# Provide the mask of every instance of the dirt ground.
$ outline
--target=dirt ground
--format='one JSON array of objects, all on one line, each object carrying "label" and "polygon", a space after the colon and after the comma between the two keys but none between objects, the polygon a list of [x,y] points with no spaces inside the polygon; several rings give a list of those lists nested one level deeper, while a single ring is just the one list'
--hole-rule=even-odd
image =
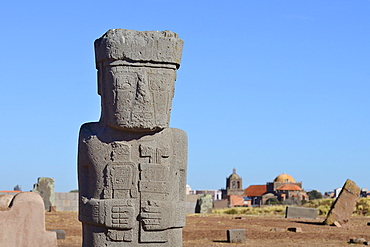
[{"label": "dirt ground", "polygon": [[[208,247],[225,246],[270,246],[292,247],[295,246],[349,246],[348,242],[350,238],[364,238],[370,242],[370,226],[366,225],[370,221],[370,217],[352,217],[350,221],[347,225],[340,227],[322,225],[323,218],[315,219],[286,219],[281,216],[257,216],[235,215],[187,215],[187,223],[183,230],[183,247],[210,246]],[[65,230],[66,234],[66,239],[62,240],[58,240],[58,247],[81,247],[81,224],[77,219],[77,212],[46,212],[46,230],[57,229]],[[247,244],[235,244],[227,243],[227,238],[226,231],[229,229],[246,229]],[[303,232],[290,232],[285,229],[295,227],[300,227]]]}]

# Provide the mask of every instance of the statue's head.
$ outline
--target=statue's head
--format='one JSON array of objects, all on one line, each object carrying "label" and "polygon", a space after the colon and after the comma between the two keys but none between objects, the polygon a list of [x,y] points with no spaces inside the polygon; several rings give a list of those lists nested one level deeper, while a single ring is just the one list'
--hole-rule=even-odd
[{"label": "statue's head", "polygon": [[169,31],[159,32],[156,31],[144,32],[120,29],[114,29],[109,31],[100,38],[95,41],[96,64],[98,71],[98,92],[101,97],[102,105],[102,113],[100,121],[113,128],[135,131],[152,131],[162,129],[169,126],[171,104],[174,93],[174,83],[176,79],[176,71],[180,64],[183,42],[176,34]]}]

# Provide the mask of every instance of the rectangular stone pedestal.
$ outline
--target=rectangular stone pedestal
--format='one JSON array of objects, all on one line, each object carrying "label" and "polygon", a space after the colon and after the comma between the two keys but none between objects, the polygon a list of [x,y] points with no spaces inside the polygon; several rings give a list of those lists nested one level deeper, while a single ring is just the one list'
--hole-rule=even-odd
[{"label": "rectangular stone pedestal", "polygon": [[227,241],[230,243],[246,243],[246,230],[244,229],[230,229],[228,230],[227,231]]}]

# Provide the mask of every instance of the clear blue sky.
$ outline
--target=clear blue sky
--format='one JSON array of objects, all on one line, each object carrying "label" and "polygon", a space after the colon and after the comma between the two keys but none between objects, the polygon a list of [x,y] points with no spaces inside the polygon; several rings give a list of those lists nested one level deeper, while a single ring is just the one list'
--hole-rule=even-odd
[{"label": "clear blue sky", "polygon": [[39,176],[52,177],[56,180],[56,191],[63,192],[77,188],[76,162],[78,130],[81,124],[100,119],[100,99],[97,94],[93,42],[109,29],[118,28],[141,30],[170,30],[176,32],[185,42],[182,62],[178,76],[170,126],[186,130],[189,138],[188,184],[194,189],[217,189],[225,186],[225,179],[235,167],[243,180],[243,188],[253,184],[264,184],[284,172],[303,182],[304,189],[330,190],[342,186],[347,178],[354,180],[359,186],[369,188],[370,160],[370,0],[347,1],[289,0],[260,1],[254,0],[226,1],[209,0],[195,1],[146,0],[140,1],[21,1],[3,1],[0,8],[0,91],[1,136],[0,147],[0,190],[11,190],[17,183],[25,190],[30,190]]}]

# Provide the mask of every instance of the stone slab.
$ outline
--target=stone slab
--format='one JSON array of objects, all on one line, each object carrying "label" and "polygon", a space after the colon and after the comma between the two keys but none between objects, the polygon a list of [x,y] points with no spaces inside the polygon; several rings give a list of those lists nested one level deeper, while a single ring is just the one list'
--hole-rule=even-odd
[{"label": "stone slab", "polygon": [[246,243],[246,229],[231,229],[227,230],[227,242],[232,243]]},{"label": "stone slab", "polygon": [[42,198],[44,202],[45,210],[49,210],[51,206],[54,206],[55,204],[54,182],[54,180],[53,178],[43,177],[39,177],[37,183],[35,184],[34,185],[32,192],[35,192],[39,194]]},{"label": "stone slab", "polygon": [[355,206],[360,195],[360,189],[353,180],[347,179],[337,199],[333,203],[329,212],[324,222],[323,223],[327,225],[332,225],[337,222],[342,225],[348,222],[355,208]]},{"label": "stone slab", "polygon": [[[56,232],[45,231],[45,214],[44,203],[41,196],[33,192],[23,192],[25,193],[20,193],[13,197],[11,203],[6,202],[1,206],[2,210],[0,210],[0,227],[1,231],[0,238],[0,246],[13,247],[56,247],[57,243]],[[3,204],[5,200],[0,200]]]},{"label": "stone slab", "polygon": [[316,219],[318,215],[318,209],[314,208],[295,207],[288,206],[286,209],[285,219],[286,218],[305,218]]}]

